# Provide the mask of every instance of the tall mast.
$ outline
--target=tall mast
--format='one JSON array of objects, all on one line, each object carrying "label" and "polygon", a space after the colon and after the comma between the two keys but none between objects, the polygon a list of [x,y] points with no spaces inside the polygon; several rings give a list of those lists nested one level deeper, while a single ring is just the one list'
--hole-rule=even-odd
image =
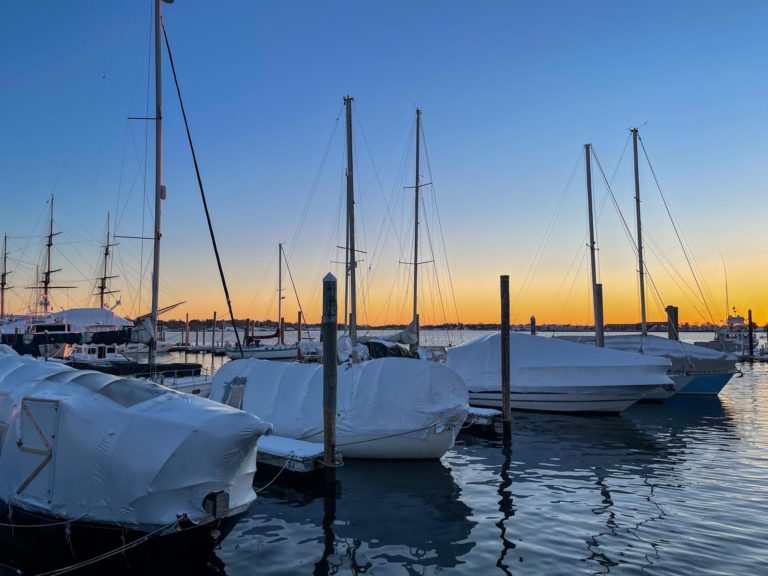
[{"label": "tall mast", "polygon": [[[155,0],[154,21],[155,43],[155,97],[156,102],[155,115],[156,138],[155,157],[155,195],[152,286],[151,318],[153,334],[149,344],[149,364],[154,365],[156,357],[156,337],[158,325],[159,290],[160,256],[161,224],[161,217],[162,201],[165,195],[165,191],[162,185],[162,89],[161,36],[161,0]],[[169,3],[173,0],[163,0]]]},{"label": "tall mast", "polygon": [[[417,107],[416,112],[415,169],[415,183],[414,234],[413,269],[413,314],[412,321],[417,331],[417,339],[419,334],[418,325],[418,269],[419,263],[418,242],[419,236],[418,232],[419,224],[419,207],[420,173],[420,126],[421,110]],[[418,346],[418,340],[415,345]]]},{"label": "tall mast", "polygon": [[641,218],[640,185],[639,174],[638,151],[638,128],[631,129],[633,141],[635,194],[636,208],[637,240],[639,275],[640,301],[641,309],[641,332],[643,336],[647,336],[647,327],[644,274],[643,245],[642,237]]},{"label": "tall mast", "polygon": [[117,292],[109,289],[107,281],[117,276],[109,276],[109,266],[110,248],[116,244],[110,244],[110,217],[108,213],[107,219],[106,240],[105,239],[103,258],[103,274],[99,279],[99,284],[97,288],[97,295],[99,296],[100,308],[105,308],[105,295]]},{"label": "tall mast", "polygon": [[282,242],[279,245],[279,255],[278,264],[279,268],[278,279],[278,317],[277,321],[278,323],[279,343],[282,344],[284,343],[284,336],[282,331],[283,327],[282,322],[282,298],[283,300],[282,291]]},{"label": "tall mast", "polygon": [[49,232],[47,236],[46,249],[46,269],[43,275],[42,281],[43,295],[42,302],[44,315],[48,314],[50,303],[51,273],[60,271],[51,269],[52,262],[51,259],[52,253],[53,237],[59,233],[54,233],[54,196],[52,193],[50,203]]},{"label": "tall mast", "polygon": [[602,347],[603,343],[602,308],[601,287],[597,281],[596,258],[596,249],[594,235],[594,218],[592,188],[591,159],[591,144],[584,144],[585,154],[586,182],[588,206],[589,234],[590,261],[591,267],[591,274],[593,297],[593,306],[595,329],[595,337],[596,345]]},{"label": "tall mast", "polygon": [[347,168],[346,172],[347,204],[348,243],[347,247],[350,284],[350,309],[349,332],[352,348],[352,363],[358,362],[357,351],[356,286],[356,260],[354,214],[354,196],[352,122],[352,97],[346,96],[344,100],[346,111]]},{"label": "tall mast", "polygon": [[7,277],[9,273],[7,269],[7,258],[8,254],[7,247],[7,234],[5,234],[3,242],[2,269],[0,273],[0,319],[5,318],[5,291],[11,288],[7,283]]}]

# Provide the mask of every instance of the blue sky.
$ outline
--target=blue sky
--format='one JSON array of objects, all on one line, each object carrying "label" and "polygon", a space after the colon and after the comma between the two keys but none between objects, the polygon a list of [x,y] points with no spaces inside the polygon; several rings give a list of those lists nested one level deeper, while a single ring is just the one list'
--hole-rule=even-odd
[{"label": "blue sky", "polygon": [[[765,2],[383,2],[282,2],[178,0],[163,10],[238,315],[263,316],[271,295],[275,243],[291,241],[345,94],[355,96],[360,218],[367,224],[363,244],[371,251],[385,215],[383,197],[391,197],[416,105],[424,109],[424,127],[458,303],[464,320],[495,318],[498,273],[510,273],[514,291],[522,280],[585,142],[592,142],[606,171],[613,173],[626,142],[628,128],[639,125],[656,170],[712,292],[713,306],[721,309],[722,255],[728,264],[733,304],[760,309],[757,285],[765,282],[766,251],[760,241],[765,192],[768,7]],[[145,125],[125,118],[146,113],[151,1],[8,1],[0,7],[0,63],[4,78],[0,92],[0,194],[0,233],[30,236],[51,192],[56,192],[64,279],[83,283],[95,265],[107,211],[121,203],[120,233],[140,233]],[[191,312],[224,308],[190,158],[166,61],[165,128],[164,301],[188,299]],[[522,319],[535,312],[549,320],[586,320],[586,269],[580,274],[575,297],[548,308],[585,234],[583,172],[577,172],[532,284],[515,305]],[[315,294],[333,237],[343,167],[340,125],[291,263],[306,302]],[[601,266],[609,321],[631,321],[637,313],[634,264],[615,215],[606,210],[600,226]],[[683,267],[661,205],[644,174],[646,226],[675,263]],[[626,216],[632,216],[631,165],[626,154],[613,185]],[[408,281],[392,247],[379,274],[397,280],[399,292]],[[121,241],[124,277],[139,268],[136,241]],[[28,272],[39,251],[33,241],[12,241]],[[671,280],[664,300],[686,305]],[[124,292],[136,292],[136,277],[118,280]],[[88,289],[67,294],[67,304],[81,303]],[[371,287],[371,308],[385,309]],[[401,319],[389,311],[380,321]]]}]

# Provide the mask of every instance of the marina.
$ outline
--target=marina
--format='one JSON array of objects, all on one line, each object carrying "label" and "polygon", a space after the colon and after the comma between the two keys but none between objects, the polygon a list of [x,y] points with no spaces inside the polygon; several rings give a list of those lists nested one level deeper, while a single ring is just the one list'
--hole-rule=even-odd
[{"label": "marina", "polygon": [[767,7],[753,0],[732,6],[652,2],[642,8],[592,0],[580,3],[368,3],[207,3],[167,0],[47,3],[42,8],[13,0],[0,8],[0,34],[7,72],[0,165],[0,576],[127,575],[381,575],[762,574],[768,568],[768,313],[765,296],[765,252],[732,230],[761,230],[766,80],[760,73]]}]

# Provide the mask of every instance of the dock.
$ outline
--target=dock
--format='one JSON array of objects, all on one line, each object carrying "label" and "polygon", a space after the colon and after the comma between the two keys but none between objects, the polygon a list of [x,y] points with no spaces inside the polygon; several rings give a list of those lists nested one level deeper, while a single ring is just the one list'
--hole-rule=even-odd
[{"label": "dock", "polygon": [[493,426],[496,420],[501,419],[502,413],[498,410],[487,408],[470,407],[468,415],[464,425],[468,426],[472,425],[481,426]]},{"label": "dock", "polygon": [[[260,437],[257,447],[257,463],[299,473],[305,473],[318,471],[324,469],[323,458],[325,446],[321,443],[309,442],[273,435]],[[337,448],[335,461],[341,462],[342,454]]]}]

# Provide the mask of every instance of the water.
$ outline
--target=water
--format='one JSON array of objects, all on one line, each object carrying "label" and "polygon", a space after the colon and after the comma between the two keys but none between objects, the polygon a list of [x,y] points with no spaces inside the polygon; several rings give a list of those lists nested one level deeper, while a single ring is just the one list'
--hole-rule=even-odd
[{"label": "water", "polygon": [[380,463],[348,462],[339,472],[340,488],[333,513],[320,495],[282,487],[268,487],[217,553],[230,575],[360,574],[425,575],[448,574],[751,574],[768,572],[768,458],[768,366],[745,367],[745,377],[733,380],[719,398],[690,398],[634,407],[618,417],[588,417],[514,413],[511,448],[505,448],[501,439],[461,434],[455,448],[439,463]]},{"label": "water", "polygon": [[[259,498],[216,553],[217,563],[230,576],[258,574],[262,576],[333,574],[347,575],[546,574],[768,574],[768,364],[743,365],[744,377],[733,379],[718,398],[679,398],[662,403],[635,406],[620,416],[595,417],[513,413],[512,442],[507,447],[499,437],[480,437],[461,433],[455,447],[439,462],[347,462],[338,472],[339,485],[334,497],[276,482],[259,493]],[[271,480],[269,475],[256,481],[257,490]],[[447,339],[444,333],[422,333],[434,343],[430,334]],[[687,334],[689,340],[703,339],[705,335]]]}]

